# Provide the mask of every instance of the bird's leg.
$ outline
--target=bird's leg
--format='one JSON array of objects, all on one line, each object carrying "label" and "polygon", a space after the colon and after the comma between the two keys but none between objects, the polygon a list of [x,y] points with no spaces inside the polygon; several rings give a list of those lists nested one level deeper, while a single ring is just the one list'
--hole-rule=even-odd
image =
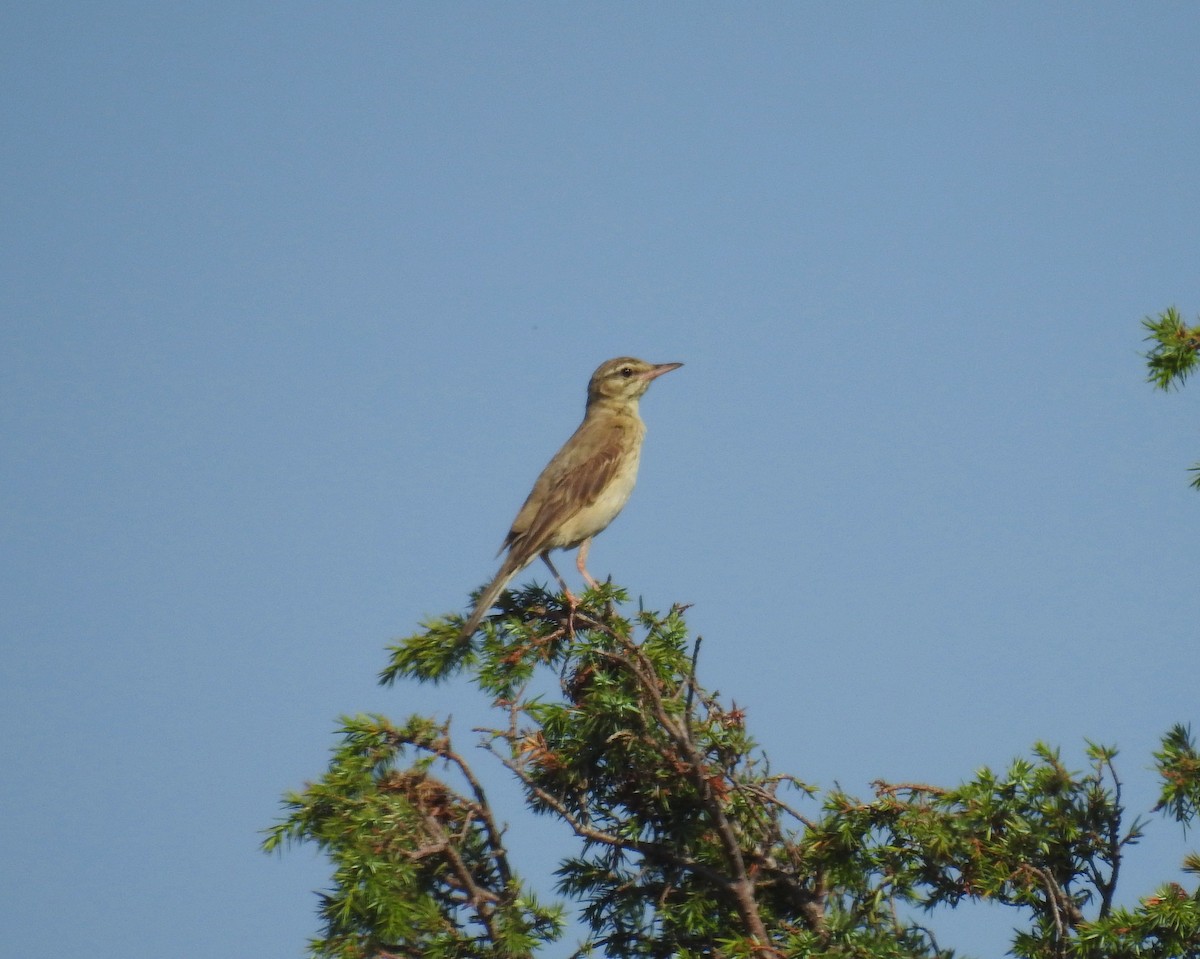
[{"label": "bird's leg", "polygon": [[590,548],[591,538],[589,537],[580,544],[577,556],[577,568],[583,578],[591,589],[597,589],[599,585],[586,568],[586,560]]},{"label": "bird's leg", "polygon": [[575,611],[579,604],[578,600],[571,591],[559,573],[549,557],[549,551],[541,552],[541,557],[556,578],[562,590],[568,606],[567,631],[574,638],[574,621]]},{"label": "bird's leg", "polygon": [[542,559],[551,571],[561,587],[564,596],[569,606],[573,609],[578,606],[578,601],[569,588],[565,581],[561,576],[552,562],[548,551],[541,554]]},{"label": "bird's leg", "polygon": [[[591,589],[597,589],[600,585],[590,574],[586,568],[586,560],[590,547],[591,539],[590,537],[582,542],[579,548],[577,559],[577,568]],[[608,615],[614,615],[614,605],[611,598],[607,604]],[[611,583],[611,576],[609,580]]]}]

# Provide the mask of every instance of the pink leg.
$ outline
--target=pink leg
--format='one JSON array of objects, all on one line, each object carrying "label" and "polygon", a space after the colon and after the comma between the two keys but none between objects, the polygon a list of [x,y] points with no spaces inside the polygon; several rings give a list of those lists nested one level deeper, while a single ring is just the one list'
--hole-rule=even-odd
[{"label": "pink leg", "polygon": [[567,601],[569,606],[573,608],[578,605],[578,601],[565,582],[550,559],[548,552],[542,552],[541,557],[551,571],[558,582]]},{"label": "pink leg", "polygon": [[591,538],[583,540],[579,548],[577,559],[577,568],[580,573],[591,589],[595,589],[600,585],[591,575],[586,568],[586,561],[590,546]]}]

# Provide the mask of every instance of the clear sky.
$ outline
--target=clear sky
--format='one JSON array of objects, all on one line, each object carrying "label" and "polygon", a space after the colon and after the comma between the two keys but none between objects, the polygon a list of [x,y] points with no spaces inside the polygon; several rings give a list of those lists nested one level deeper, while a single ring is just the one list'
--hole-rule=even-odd
[{"label": "clear sky", "polygon": [[[1200,312],[1200,7],[1190,3],[239,3],[7,3],[0,13],[0,312],[1,558],[0,885],[6,949],[22,957],[295,959],[316,927],[314,895],[328,871],[307,849],[269,858],[256,848],[282,793],[322,773],[339,713],[453,714],[464,746],[482,710],[468,687],[378,689],[385,645],[427,616],[465,608],[537,472],[577,424],[590,371],[615,354],[687,365],[655,383],[641,407],[649,428],[639,487],[624,514],[594,544],[589,565],[659,608],[686,601],[704,641],[700,678],[737,702],[779,771],[861,792],[877,777],[951,784],[1049,740],[1080,768],[1085,738],[1118,745],[1131,809],[1153,805],[1150,751],[1171,723],[1200,720],[1199,494],[1187,488],[1187,466],[1200,459],[1200,386],[1168,397],[1145,385],[1139,318],[1176,303],[1189,318]],[[478,755],[513,831],[521,871],[543,887],[567,839],[545,822],[527,824],[497,768]],[[1128,900],[1174,877],[1188,842],[1157,818],[1123,875]],[[980,909],[942,924],[944,942],[987,957],[1004,953],[1011,917]]]}]

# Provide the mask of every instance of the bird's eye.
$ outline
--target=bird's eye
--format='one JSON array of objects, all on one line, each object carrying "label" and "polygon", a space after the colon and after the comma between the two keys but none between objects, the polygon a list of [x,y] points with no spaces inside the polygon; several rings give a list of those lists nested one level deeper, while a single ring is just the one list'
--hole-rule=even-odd
[{"label": "bird's eye", "polygon": [[625,378],[630,378],[633,374],[633,370],[629,367],[625,367],[620,370],[620,375]]}]

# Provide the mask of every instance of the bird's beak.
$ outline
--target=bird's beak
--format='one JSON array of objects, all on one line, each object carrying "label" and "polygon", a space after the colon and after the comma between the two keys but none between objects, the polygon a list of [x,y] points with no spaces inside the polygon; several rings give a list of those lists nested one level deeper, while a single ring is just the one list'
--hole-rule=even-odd
[{"label": "bird's beak", "polygon": [[666,373],[679,368],[685,364],[680,363],[668,363],[654,366],[643,375],[648,382]]}]

